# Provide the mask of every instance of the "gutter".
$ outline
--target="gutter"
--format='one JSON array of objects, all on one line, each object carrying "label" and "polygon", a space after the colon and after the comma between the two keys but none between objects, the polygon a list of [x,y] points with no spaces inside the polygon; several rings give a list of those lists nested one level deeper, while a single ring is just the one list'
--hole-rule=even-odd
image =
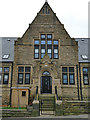
[{"label": "gutter", "polygon": [[13,73],[13,61],[12,63],[11,74],[11,78],[10,91],[10,107],[11,105],[12,93],[12,85]]},{"label": "gutter", "polygon": [[78,65],[76,65],[77,75],[77,83],[78,95],[78,100],[80,100],[79,88],[79,84],[78,77]]},{"label": "gutter", "polygon": [[82,86],[81,77],[81,73],[80,62],[79,65],[79,70],[80,82],[80,88],[81,100],[83,100],[82,91]]}]

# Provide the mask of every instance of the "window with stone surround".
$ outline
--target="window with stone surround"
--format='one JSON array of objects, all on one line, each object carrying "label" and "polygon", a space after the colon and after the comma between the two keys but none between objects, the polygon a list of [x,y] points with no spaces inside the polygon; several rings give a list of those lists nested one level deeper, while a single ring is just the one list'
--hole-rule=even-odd
[{"label": "window with stone surround", "polygon": [[19,66],[18,69],[18,84],[30,84],[30,77],[31,71],[31,67],[28,66],[24,67],[26,66],[22,67],[24,66]]},{"label": "window with stone surround", "polygon": [[0,84],[8,84],[9,78],[9,67],[0,67]]},{"label": "window with stone surround", "polygon": [[74,85],[75,83],[74,71],[74,67],[62,67],[62,83],[65,85],[69,85],[67,84],[71,85]]},{"label": "window with stone surround", "polygon": [[[58,59],[59,58],[58,53],[58,40],[53,40],[52,34],[41,34],[40,36],[40,40],[34,40],[34,59],[38,59],[41,58],[42,59],[45,55],[45,53],[47,53],[50,59]],[[40,55],[39,53],[40,51]]]},{"label": "window with stone surround", "polygon": [[84,85],[88,85],[89,83],[88,72],[89,74],[88,69],[88,67],[83,67],[83,79]]}]

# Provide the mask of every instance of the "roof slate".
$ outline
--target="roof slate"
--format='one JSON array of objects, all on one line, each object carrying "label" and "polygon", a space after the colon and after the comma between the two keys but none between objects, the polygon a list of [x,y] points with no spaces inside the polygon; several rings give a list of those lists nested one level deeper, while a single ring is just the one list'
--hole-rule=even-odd
[{"label": "roof slate", "polygon": [[[90,62],[90,59],[89,56],[90,58],[89,53],[90,53],[89,50],[90,42],[90,38],[75,38],[76,41],[78,41],[78,54],[79,62]],[[88,56],[88,59],[86,60],[85,61],[82,57],[82,55],[84,55]]]},{"label": "roof slate", "polygon": [[[18,39],[15,37],[0,37],[0,63],[1,61],[4,62],[13,62],[14,60],[14,41]],[[7,59],[6,59],[1,58],[5,55],[6,55],[9,54],[9,58]]]}]

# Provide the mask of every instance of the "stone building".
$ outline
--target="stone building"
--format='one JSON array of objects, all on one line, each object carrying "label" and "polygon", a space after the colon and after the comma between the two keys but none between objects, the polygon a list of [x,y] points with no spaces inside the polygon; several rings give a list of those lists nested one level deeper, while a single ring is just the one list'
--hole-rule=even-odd
[{"label": "stone building", "polygon": [[[14,107],[21,106],[19,107],[24,107],[30,104],[35,99],[36,95],[41,96],[45,95],[47,96],[51,95],[55,96],[55,94],[57,95],[59,100],[84,100],[88,99],[88,92],[89,78],[90,64],[88,58],[88,47],[87,49],[88,43],[86,42],[90,39],[81,39],[79,38],[75,39],[70,37],[70,36],[64,27],[64,26],[59,20],[56,15],[53,11],[50,6],[46,1],[45,3],[37,15],[24,34],[21,38],[11,38],[14,43],[12,41],[13,51],[9,45],[9,52],[13,52],[11,54],[7,54],[7,49],[7,48],[3,46],[6,51],[6,53],[3,54],[7,56],[2,57],[4,61],[1,60],[2,67],[1,65],[0,70],[4,77],[1,77],[1,73],[0,76],[0,80],[3,79],[2,86],[3,93],[2,96],[2,101],[3,105],[11,105]],[[13,55],[15,56],[12,56],[13,60],[9,60],[12,54]],[[84,51],[82,51],[83,46],[85,47]],[[7,38],[9,43],[10,43],[9,39]],[[2,72],[2,68],[3,68],[3,72]],[[5,38],[0,38],[3,39]]]}]

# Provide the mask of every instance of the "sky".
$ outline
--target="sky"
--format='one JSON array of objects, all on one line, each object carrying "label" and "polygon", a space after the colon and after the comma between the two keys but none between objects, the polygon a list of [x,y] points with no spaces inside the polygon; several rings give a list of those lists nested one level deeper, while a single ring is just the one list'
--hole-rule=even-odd
[{"label": "sky", "polygon": [[[33,20],[37,14],[38,13],[45,2],[45,0],[0,0],[0,37],[22,37],[25,32],[30,24],[31,24]],[[72,38],[87,38],[88,36],[88,4],[89,0],[48,0],[48,2],[53,10],[56,14],[59,19],[64,26],[67,31]]]}]

